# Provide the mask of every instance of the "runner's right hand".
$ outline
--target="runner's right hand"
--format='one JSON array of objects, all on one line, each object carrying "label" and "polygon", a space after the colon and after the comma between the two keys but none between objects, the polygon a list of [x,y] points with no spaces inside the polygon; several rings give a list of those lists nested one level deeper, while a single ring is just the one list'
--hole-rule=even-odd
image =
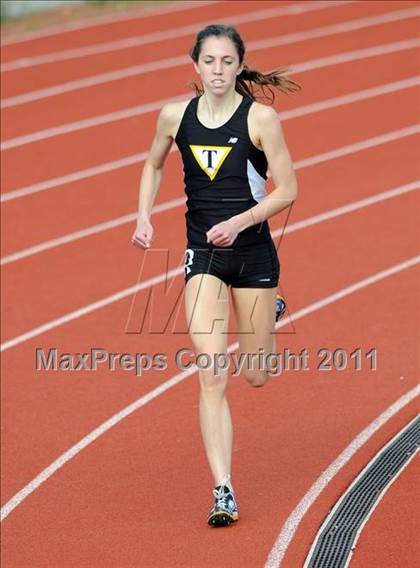
[{"label": "runner's right hand", "polygon": [[145,220],[138,222],[136,229],[133,235],[131,240],[132,244],[141,248],[150,248],[151,244],[154,239],[154,231],[153,227],[149,221]]}]

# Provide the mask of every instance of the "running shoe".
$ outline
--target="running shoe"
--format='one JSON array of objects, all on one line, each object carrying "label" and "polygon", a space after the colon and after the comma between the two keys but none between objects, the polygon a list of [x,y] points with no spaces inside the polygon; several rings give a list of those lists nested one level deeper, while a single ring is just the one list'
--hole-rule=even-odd
[{"label": "running shoe", "polygon": [[277,294],[276,303],[276,319],[275,317],[276,322],[277,322],[282,318],[286,311],[286,304],[284,299],[281,295]]},{"label": "running shoe", "polygon": [[229,524],[238,520],[239,517],[233,489],[231,491],[227,485],[220,485],[213,488],[213,493],[216,499],[213,507],[208,515],[208,524],[211,526],[224,526]]}]

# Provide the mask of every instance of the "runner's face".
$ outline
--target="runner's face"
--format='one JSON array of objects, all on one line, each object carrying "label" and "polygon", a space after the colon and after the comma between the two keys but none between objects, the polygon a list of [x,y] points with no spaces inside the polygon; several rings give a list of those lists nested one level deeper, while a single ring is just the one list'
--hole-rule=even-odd
[{"label": "runner's face", "polygon": [[198,74],[200,74],[205,89],[217,94],[222,94],[229,90],[235,84],[236,76],[242,71],[242,65],[239,64],[239,58],[234,44],[228,37],[222,37],[210,36],[203,41],[197,66],[194,62],[194,66]]}]

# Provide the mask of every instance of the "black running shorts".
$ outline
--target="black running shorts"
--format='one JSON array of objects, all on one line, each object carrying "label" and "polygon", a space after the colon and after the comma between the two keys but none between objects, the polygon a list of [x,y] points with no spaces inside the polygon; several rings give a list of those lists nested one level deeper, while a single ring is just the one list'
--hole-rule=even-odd
[{"label": "black running shorts", "polygon": [[233,248],[225,247],[219,247],[199,248],[189,245],[185,252],[184,269],[185,284],[193,276],[197,274],[210,274],[219,278],[228,286],[239,288],[272,288],[278,286],[280,267],[276,249],[273,240],[253,245]]}]

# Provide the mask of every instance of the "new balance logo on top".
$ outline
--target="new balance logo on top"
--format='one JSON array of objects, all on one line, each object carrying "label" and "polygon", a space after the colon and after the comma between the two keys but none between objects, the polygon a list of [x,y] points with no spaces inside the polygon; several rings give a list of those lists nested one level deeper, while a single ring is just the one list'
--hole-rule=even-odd
[{"label": "new balance logo on top", "polygon": [[231,137],[228,142],[229,143],[236,143],[238,140],[238,138],[236,137]]}]

